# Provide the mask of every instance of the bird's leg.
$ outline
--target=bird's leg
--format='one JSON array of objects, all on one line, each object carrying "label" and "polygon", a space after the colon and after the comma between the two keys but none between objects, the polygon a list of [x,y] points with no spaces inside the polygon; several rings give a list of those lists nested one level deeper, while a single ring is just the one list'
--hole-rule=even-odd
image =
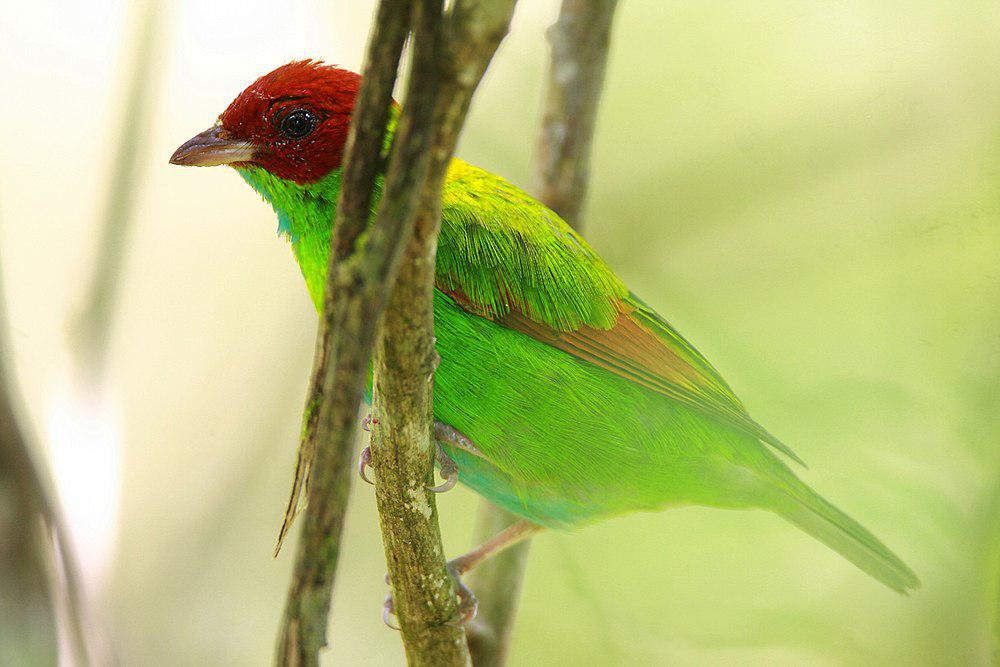
[{"label": "bird's leg", "polygon": [[457,484],[459,471],[455,463],[442,448],[441,443],[445,443],[474,455],[484,458],[482,453],[476,448],[470,439],[454,427],[439,421],[434,421],[434,436],[437,443],[436,448],[436,460],[440,467],[440,472],[446,481],[438,486],[428,487],[431,492],[439,493],[451,490]]},{"label": "bird's leg", "polygon": [[[448,622],[449,625],[463,626],[475,618],[478,606],[478,601],[472,591],[464,584],[461,577],[487,559],[539,532],[544,527],[526,520],[520,520],[501,531],[494,537],[468,552],[446,563],[447,572],[453,581],[459,601],[458,614],[456,618]],[[395,613],[393,599],[391,593],[386,598],[383,607],[383,620],[390,628],[399,629],[391,623],[390,617]]]},{"label": "bird's leg", "polygon": [[443,442],[482,458],[485,458],[481,452],[477,449],[469,438],[453,427],[440,421],[435,420],[434,425],[434,431],[435,439],[439,442]]},{"label": "bird's leg", "polygon": [[430,492],[437,493],[442,493],[450,490],[457,484],[458,478],[458,468],[454,461],[448,455],[444,450],[440,442],[436,442],[436,460],[439,465],[441,475],[446,480],[440,485],[427,487]]},{"label": "bird's leg", "polygon": [[464,625],[474,619],[477,612],[478,601],[473,593],[461,580],[462,576],[489,558],[506,549],[517,544],[543,529],[543,527],[527,520],[520,520],[501,531],[492,538],[477,547],[447,563],[447,569],[455,584],[459,602],[459,618],[450,624],[455,625]]},{"label": "bird's leg", "polygon": [[[436,451],[435,458],[440,468],[440,472],[445,481],[441,485],[428,487],[431,492],[438,493],[449,491],[458,483],[458,467],[441,446],[442,442],[478,456],[484,456],[475,447],[470,439],[455,428],[440,421],[434,421],[434,436],[436,443]],[[358,474],[366,483],[373,483],[367,475],[367,470],[371,465],[372,456],[370,446],[366,446],[361,453],[358,464]],[[371,428],[380,422],[369,414],[362,422],[362,429],[371,433]]]}]

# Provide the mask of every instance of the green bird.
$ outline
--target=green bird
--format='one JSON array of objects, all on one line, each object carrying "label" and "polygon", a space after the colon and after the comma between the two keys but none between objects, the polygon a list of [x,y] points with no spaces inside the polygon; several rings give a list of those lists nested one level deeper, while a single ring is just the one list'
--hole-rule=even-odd
[{"label": "green bird", "polygon": [[[723,508],[770,510],[801,528],[892,589],[904,593],[920,585],[914,573],[876,537],[801,481],[781,457],[802,463],[791,450],[756,422],[715,368],[659,314],[628,289],[595,251],[554,212],[497,175],[455,159],[450,166],[443,191],[434,299],[435,334],[440,361],[435,377],[434,410],[443,474],[460,482],[525,520],[457,562],[455,570],[463,572],[484,557],[542,527],[567,528],[630,512],[693,504]],[[314,61],[291,62],[256,80],[229,105],[213,127],[180,146],[170,162],[183,165],[230,165],[275,209],[279,233],[289,240],[316,309],[322,306],[335,206],[341,184],[343,152],[361,76]]]}]

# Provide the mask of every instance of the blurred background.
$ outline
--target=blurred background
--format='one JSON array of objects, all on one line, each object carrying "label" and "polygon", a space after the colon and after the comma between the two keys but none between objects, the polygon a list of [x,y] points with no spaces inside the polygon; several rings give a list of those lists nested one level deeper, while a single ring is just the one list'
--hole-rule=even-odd
[{"label": "blurred background", "polygon": [[[534,540],[511,664],[848,665],[970,665],[996,660],[1000,552],[1000,7],[989,1],[704,2],[623,0],[619,7],[596,138],[587,237],[633,289],[665,315],[715,363],[757,418],[810,463],[803,478],[885,540],[922,578],[924,587],[908,598],[896,595],[775,516],[693,508],[624,518]],[[186,170],[166,164],[174,147],[205,128],[253,78],[293,58],[316,57],[358,69],[374,2],[136,2],[40,2],[0,8],[0,245],[12,357],[31,428],[49,461],[73,533],[102,650],[128,665],[268,664],[289,577],[292,550],[270,557],[290,485],[316,316],[271,210],[229,169]],[[557,1],[522,2],[511,31],[476,98],[458,155],[528,187],[547,56],[544,29],[556,18]],[[328,664],[400,665],[400,638],[381,624],[384,562],[371,487],[355,484],[334,602]],[[72,336],[99,255],[121,251],[105,373],[93,381],[80,369]],[[136,162],[127,169],[129,231],[101,238],[122,137],[131,129]],[[462,489],[439,499],[446,549],[455,555],[468,547],[477,498]],[[123,110],[138,56],[146,104]]]}]

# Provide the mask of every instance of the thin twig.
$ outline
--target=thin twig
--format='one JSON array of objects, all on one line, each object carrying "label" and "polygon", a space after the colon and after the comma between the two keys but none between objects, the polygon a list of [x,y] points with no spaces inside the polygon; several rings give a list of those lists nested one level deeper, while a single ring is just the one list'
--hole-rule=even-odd
[{"label": "thin twig", "polygon": [[[123,103],[114,136],[107,140],[115,146],[97,232],[98,238],[92,272],[82,297],[82,306],[67,331],[74,354],[73,390],[78,393],[94,393],[105,380],[106,362],[129,241],[134,224],[134,208],[142,174],[143,151],[147,144],[160,68],[156,67],[158,51],[162,42],[162,15],[165,3],[149,2],[140,6],[130,34],[130,44],[122,56],[130,70],[125,86]],[[78,665],[87,661],[83,626],[90,628],[90,651],[98,653],[107,648],[101,645],[107,630],[88,611],[87,602],[79,585],[79,571],[73,543],[55,493],[49,506],[51,530],[59,556],[58,563],[62,580],[59,590],[65,594],[65,611],[74,651],[82,656],[77,658]]]},{"label": "thin twig", "polygon": [[[581,214],[588,186],[590,149],[604,77],[610,40],[610,30],[617,0],[563,0],[558,20],[548,30],[551,51],[543,118],[537,142],[536,171],[534,190],[540,199],[578,231],[582,226]],[[526,541],[495,556],[470,575],[468,584],[480,597],[480,616],[468,632],[470,649],[475,667],[497,667],[506,663],[510,638],[527,562],[530,541]],[[478,544],[518,520],[517,516],[482,500],[473,539]]]},{"label": "thin twig", "polygon": [[548,31],[551,55],[543,120],[537,144],[536,171],[534,191],[541,201],[551,208],[573,227],[577,228],[588,187],[590,152],[598,105],[603,85],[610,40],[611,26],[617,0],[563,0],[558,20]]},{"label": "thin twig", "polygon": [[[383,322],[382,335],[376,356],[373,411],[378,421],[371,448],[376,475],[376,493],[394,601],[409,665],[468,665],[470,660],[463,630],[447,623],[457,616],[455,593],[445,566],[434,496],[427,488],[433,483],[433,372],[437,362],[433,332],[433,292],[437,237],[440,225],[441,188],[473,95],[500,41],[507,32],[515,0],[458,0],[442,18],[440,0],[423,0],[419,3],[413,67],[399,130],[420,128],[429,140],[423,158],[430,157],[414,231]],[[386,197],[393,175],[390,166]]]},{"label": "thin twig", "polygon": [[55,664],[58,653],[56,616],[63,620],[70,653],[70,663],[83,667],[90,664],[84,630],[77,561],[47,472],[36,461],[25,430],[19,422],[17,390],[7,351],[2,288],[0,284],[0,533],[6,538],[0,541],[0,662],[7,664]]},{"label": "thin twig", "polygon": [[0,390],[0,525],[5,538],[0,545],[0,661],[24,664],[56,664],[58,652],[57,631],[52,593],[53,585],[49,578],[51,559],[44,535],[42,518],[47,512],[47,501],[43,495],[24,435],[17,421],[14,408],[12,378],[8,369],[2,367],[5,360],[0,358],[0,373],[4,379]]},{"label": "thin twig", "polygon": [[375,227],[385,229],[362,248],[356,249],[358,239],[367,226],[384,135],[402,47],[408,30],[410,1],[406,0],[381,0],[368,46],[361,87],[345,153],[343,184],[338,203],[323,310],[319,326],[312,379],[304,417],[304,434],[290,509],[293,514],[304,479],[309,479],[308,500],[275,658],[278,665],[318,665],[319,652],[326,644],[327,622],[351,477],[350,463],[367,370],[375,340],[376,326],[394,273],[408,237],[407,225],[413,222],[400,215],[380,215]]},{"label": "thin twig", "polygon": [[73,332],[77,346],[77,357],[85,377],[103,372],[109,337],[127,249],[133,226],[131,219],[141,171],[141,152],[147,140],[156,84],[155,56],[159,44],[162,6],[157,2],[148,2],[139,18],[133,38],[133,52],[128,55],[132,70],[128,80],[122,114],[114,142],[116,147],[102,215],[93,274],[84,297],[84,304]]},{"label": "thin twig", "polygon": [[[530,538],[520,543],[514,545],[485,561],[470,573],[467,583],[479,598],[479,615],[468,631],[469,648],[475,667],[505,665],[509,652],[510,638],[526,569],[530,544]],[[482,544],[519,520],[519,517],[485,500],[480,501],[473,538],[473,544]]]}]

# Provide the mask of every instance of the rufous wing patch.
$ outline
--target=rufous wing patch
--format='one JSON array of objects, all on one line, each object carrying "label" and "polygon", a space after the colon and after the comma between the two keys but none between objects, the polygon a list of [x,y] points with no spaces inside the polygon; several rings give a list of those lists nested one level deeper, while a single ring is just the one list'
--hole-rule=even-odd
[{"label": "rufous wing patch", "polygon": [[[612,327],[606,329],[585,325],[569,331],[560,331],[530,318],[515,307],[494,321],[500,324],[611,372],[630,381],[688,405],[769,444],[799,463],[803,463],[794,452],[753,420],[738,399],[710,365],[665,322],[649,316],[642,305],[622,300],[617,318]],[[460,293],[449,291],[449,295],[462,308],[481,316],[471,301]],[[693,356],[700,363],[696,365],[687,360]],[[676,350],[677,341],[683,342],[683,349]]]}]

